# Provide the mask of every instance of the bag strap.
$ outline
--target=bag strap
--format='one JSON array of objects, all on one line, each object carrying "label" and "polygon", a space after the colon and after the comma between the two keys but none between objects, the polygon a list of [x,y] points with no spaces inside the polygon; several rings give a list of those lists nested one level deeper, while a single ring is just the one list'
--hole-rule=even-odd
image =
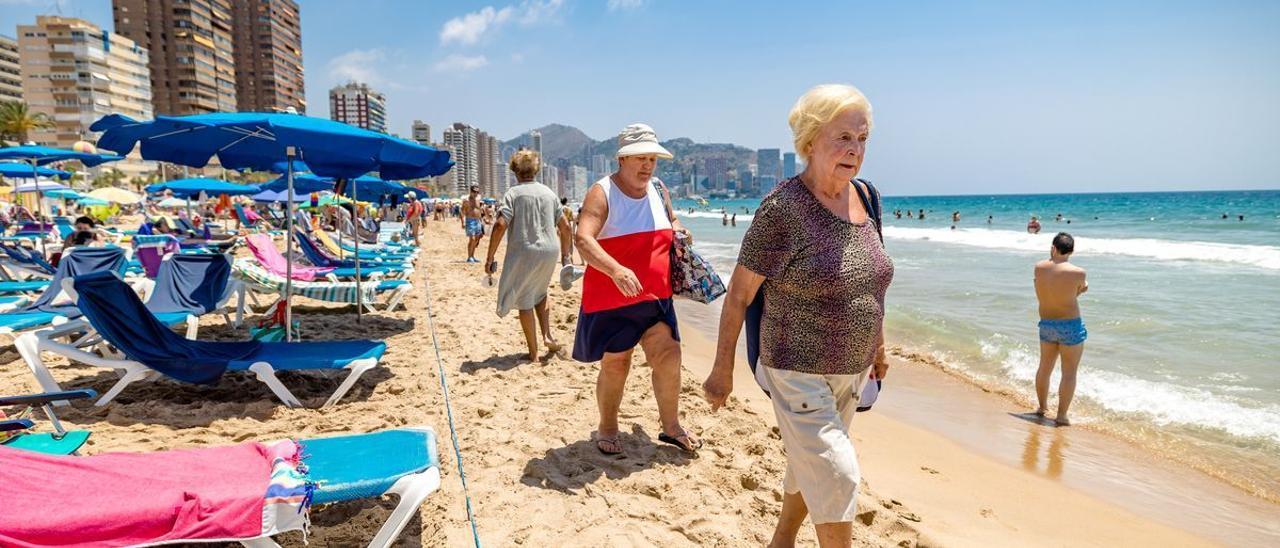
[{"label": "bag strap", "polygon": [[673,220],[676,217],[668,203],[669,199],[669,195],[664,187],[657,178],[651,178],[651,185],[657,190],[665,211],[668,216],[669,220]]},{"label": "bag strap", "polygon": [[[873,219],[878,234],[883,244],[883,236],[881,224],[881,205],[880,196],[878,190],[873,186],[871,182],[863,179],[854,179],[853,184],[858,193],[860,199],[869,216]],[[865,192],[862,187],[863,186],[856,183],[861,183],[867,187]],[[867,195],[869,190],[870,196]]]}]

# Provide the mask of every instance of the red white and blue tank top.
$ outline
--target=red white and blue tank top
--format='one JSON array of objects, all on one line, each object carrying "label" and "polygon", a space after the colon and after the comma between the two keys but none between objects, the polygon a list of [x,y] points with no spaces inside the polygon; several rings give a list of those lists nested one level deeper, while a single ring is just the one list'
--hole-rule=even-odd
[{"label": "red white and blue tank top", "polygon": [[646,195],[640,198],[632,198],[619,189],[610,176],[594,183],[603,189],[607,199],[608,214],[596,239],[603,249],[623,266],[633,271],[641,284],[643,290],[634,297],[624,297],[610,277],[589,265],[583,279],[584,287],[582,305],[584,314],[616,309],[644,302],[672,298],[670,279],[670,252],[673,236],[672,227],[661,195],[654,184],[646,184]]}]

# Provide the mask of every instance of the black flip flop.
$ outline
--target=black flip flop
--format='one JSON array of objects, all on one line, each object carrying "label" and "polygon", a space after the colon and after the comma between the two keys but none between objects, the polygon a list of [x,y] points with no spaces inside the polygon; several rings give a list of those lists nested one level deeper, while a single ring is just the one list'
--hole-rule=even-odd
[{"label": "black flip flop", "polygon": [[679,441],[682,436],[686,441],[691,439],[686,431],[681,437],[674,437],[669,435],[664,432],[660,432],[658,439],[661,442],[675,446],[687,452],[694,453],[703,446],[702,440],[699,439],[696,446],[689,446]]}]

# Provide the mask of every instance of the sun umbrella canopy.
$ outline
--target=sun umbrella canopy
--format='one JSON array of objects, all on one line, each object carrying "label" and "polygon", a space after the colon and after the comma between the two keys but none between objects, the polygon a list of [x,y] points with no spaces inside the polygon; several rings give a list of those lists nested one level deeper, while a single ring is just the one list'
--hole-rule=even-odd
[{"label": "sun umbrella canopy", "polygon": [[386,196],[398,196],[403,199],[407,193],[417,189],[396,182],[383,180],[372,176],[361,176],[354,180],[355,184],[348,183],[343,194],[348,197],[353,197],[359,201],[378,203],[383,202]]},{"label": "sun umbrella canopy", "polygon": [[[254,195],[250,198],[257,202],[282,202],[286,201],[286,197],[287,191],[280,191],[264,190],[264,191]],[[300,203],[310,201],[310,195],[306,193],[301,193],[295,192],[293,203]]]},{"label": "sun umbrella canopy", "polygon": [[65,199],[78,199],[82,197],[81,194],[71,189],[59,189],[46,191],[42,188],[41,190],[46,198]]},{"label": "sun umbrella canopy", "polygon": [[142,196],[121,188],[115,187],[105,187],[91,191],[86,195],[106,202],[122,204],[135,204],[142,201]]},{"label": "sun umbrella canopy", "polygon": [[244,185],[218,179],[200,178],[192,178],[164,182],[146,186],[146,192],[151,193],[170,191],[177,197],[196,197],[202,192],[211,197],[224,194],[231,195],[249,195],[256,194],[262,190],[258,185]]},{"label": "sun umbrella canopy", "polygon": [[[0,162],[0,176],[7,178],[24,178],[28,179],[32,177],[32,167],[28,164],[16,162]],[[57,178],[65,180],[71,178],[71,172],[44,167],[37,167],[35,171],[37,176],[48,178]]]},{"label": "sun umbrella canopy", "polygon": [[94,154],[40,146],[17,146],[0,148],[0,160],[15,160],[25,162],[35,161],[38,165],[67,160],[76,160],[90,167],[96,166],[106,162],[122,160],[123,156]]},{"label": "sun umbrella canopy", "polygon": [[45,192],[68,189],[68,187],[62,184],[46,180],[40,180],[35,182],[26,182],[15,187],[14,190],[15,193],[40,192]]},{"label": "sun umbrella canopy", "polygon": [[185,207],[189,204],[185,199],[173,197],[166,198],[157,203],[157,207],[164,208],[181,208]]},{"label": "sun umbrella canopy", "polygon": [[447,172],[453,164],[448,152],[334,121],[293,114],[251,113],[213,113],[179,117],[158,115],[154,120],[141,122],[119,114],[108,115],[94,123],[89,129],[103,133],[97,147],[126,154],[140,144],[144,159],[170,162],[202,168],[216,155],[223,166],[232,169],[271,170],[275,164],[287,160],[286,147],[295,147],[298,160],[304,161],[318,176],[353,177],[377,170],[385,177],[401,179],[435,176]]},{"label": "sun umbrella canopy", "polygon": [[[312,173],[295,173],[293,179],[295,195],[323,191],[332,191],[334,188],[334,182],[332,178],[319,176]],[[287,188],[287,176],[282,176],[269,183],[260,186],[265,191],[284,192]]]},{"label": "sun umbrella canopy", "polygon": [[105,200],[91,196],[86,196],[77,200],[76,203],[81,206],[105,206],[111,203]]}]

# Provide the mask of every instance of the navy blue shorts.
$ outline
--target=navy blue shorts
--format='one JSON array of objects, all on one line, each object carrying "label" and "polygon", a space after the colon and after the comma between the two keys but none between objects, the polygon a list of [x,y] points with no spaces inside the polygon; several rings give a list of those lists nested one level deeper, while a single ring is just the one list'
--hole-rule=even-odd
[{"label": "navy blue shorts", "polygon": [[627,351],[635,347],[648,329],[659,323],[665,323],[670,327],[673,337],[676,341],[680,340],[674,306],[671,298],[643,302],[615,309],[581,314],[578,320],[572,358],[581,362],[593,362],[601,360],[605,353],[615,353]]}]

